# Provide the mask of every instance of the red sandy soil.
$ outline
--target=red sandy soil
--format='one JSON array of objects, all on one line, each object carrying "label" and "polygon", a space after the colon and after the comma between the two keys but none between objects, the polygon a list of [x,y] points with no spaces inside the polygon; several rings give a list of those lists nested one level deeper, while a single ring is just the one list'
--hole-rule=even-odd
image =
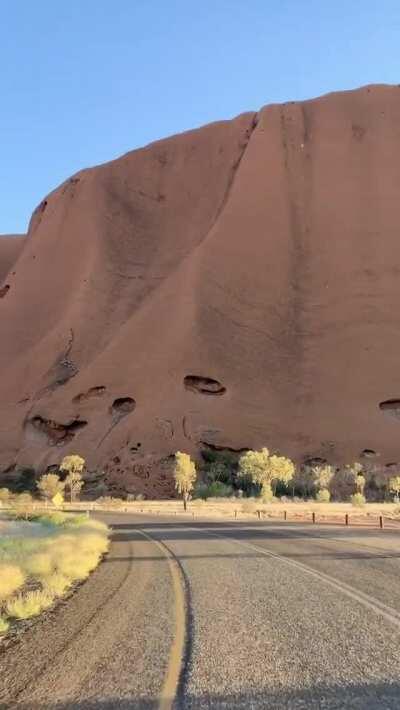
[{"label": "red sandy soil", "polygon": [[237,449],[267,445],[298,460],[316,456],[334,463],[355,461],[366,448],[383,464],[400,461],[400,401],[380,406],[386,400],[400,400],[399,358],[400,244],[400,87],[373,86],[312,100],[272,106],[158,142],[106,164],[77,173],[44,199],[32,216],[24,248],[9,238],[0,240],[0,267],[4,273],[0,287],[11,286],[0,300],[1,334],[0,363],[0,467],[5,481],[19,465],[33,464],[43,470],[71,452],[85,456],[90,470],[105,471],[106,484],[158,496],[172,492],[167,458],[179,449],[195,455],[207,445]]}]

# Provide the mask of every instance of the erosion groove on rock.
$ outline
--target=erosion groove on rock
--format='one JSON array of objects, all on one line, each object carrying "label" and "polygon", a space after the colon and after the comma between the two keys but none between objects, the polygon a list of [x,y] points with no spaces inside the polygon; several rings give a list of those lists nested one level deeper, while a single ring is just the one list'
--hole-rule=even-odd
[{"label": "erosion groove on rock", "polygon": [[[400,296],[400,202],[397,195],[400,182],[400,89],[395,86],[372,86],[306,101],[274,105],[157,142],[103,165],[79,172],[44,198],[32,217],[27,235],[0,238],[0,289],[10,286],[0,303],[0,472],[28,461],[39,471],[60,461],[55,441],[62,443],[64,453],[79,453],[86,458],[89,471],[104,471],[102,482],[109,490],[164,495],[171,491],[170,457],[179,449],[199,458],[203,444],[235,451],[266,446],[296,459],[336,465],[378,452],[382,462],[398,461],[398,400],[388,399],[398,386],[398,304]],[[73,432],[67,423],[84,420],[91,423]],[[134,411],[118,400],[134,397],[137,407]],[[44,421],[31,423],[36,410]],[[47,422],[64,422],[59,430]]]},{"label": "erosion groove on rock", "polygon": [[184,378],[184,385],[186,389],[194,392],[206,395],[221,395],[226,392],[226,388],[218,381],[208,377],[189,375]]}]

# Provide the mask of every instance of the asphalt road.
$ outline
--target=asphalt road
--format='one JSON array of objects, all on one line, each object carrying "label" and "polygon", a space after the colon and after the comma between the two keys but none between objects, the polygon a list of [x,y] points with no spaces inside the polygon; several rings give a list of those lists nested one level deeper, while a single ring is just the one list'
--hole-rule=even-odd
[{"label": "asphalt road", "polygon": [[0,707],[33,709],[96,708],[190,709],[199,708],[296,708],[358,708],[400,708],[400,534],[392,531],[362,530],[283,523],[236,523],[111,514],[102,516],[114,527],[113,544],[104,562],[74,594],[35,622],[14,644],[0,650]]}]

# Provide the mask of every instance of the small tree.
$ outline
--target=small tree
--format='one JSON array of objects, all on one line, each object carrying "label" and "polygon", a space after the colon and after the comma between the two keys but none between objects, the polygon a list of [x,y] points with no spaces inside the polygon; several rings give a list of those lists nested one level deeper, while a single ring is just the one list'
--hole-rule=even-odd
[{"label": "small tree", "polygon": [[41,476],[41,477],[37,483],[37,487],[41,494],[44,498],[50,500],[58,493],[62,494],[65,487],[65,482],[60,480],[59,476],[54,473],[49,473]]},{"label": "small tree", "polygon": [[193,489],[196,478],[196,470],[195,465],[188,454],[180,452],[175,453],[174,477],[175,481],[175,487],[177,491],[183,497],[184,510],[187,511],[187,503],[190,493]]},{"label": "small tree", "polygon": [[334,475],[335,471],[333,467],[329,465],[324,465],[315,467],[315,481],[316,487],[320,490],[328,490],[332,479]]},{"label": "small tree", "polygon": [[63,458],[60,467],[60,471],[66,471],[68,474],[65,480],[65,486],[70,490],[70,501],[73,502],[79,495],[81,489],[84,484],[82,474],[85,464],[85,460],[78,455],[70,455]]},{"label": "small tree", "polygon": [[262,494],[266,499],[270,498],[270,493],[271,487],[279,481],[287,483],[293,478],[295,470],[294,464],[290,459],[280,456],[270,454],[268,449],[264,447],[259,451],[248,451],[240,457],[239,464],[240,472],[252,480],[252,482],[261,486]]},{"label": "small tree", "polygon": [[348,469],[353,478],[355,486],[355,493],[363,494],[364,489],[366,481],[363,472],[363,466],[358,461],[353,464],[348,466]]},{"label": "small tree", "polygon": [[400,489],[400,476],[395,476],[390,479],[389,484],[389,489],[394,495],[396,501],[398,501],[399,497]]}]

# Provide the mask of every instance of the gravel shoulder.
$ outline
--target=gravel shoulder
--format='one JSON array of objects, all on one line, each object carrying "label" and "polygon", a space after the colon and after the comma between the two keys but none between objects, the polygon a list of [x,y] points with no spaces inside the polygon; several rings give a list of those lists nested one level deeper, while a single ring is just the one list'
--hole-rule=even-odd
[{"label": "gravel shoulder", "polygon": [[121,707],[121,703],[129,701],[131,707],[157,707],[157,700],[163,680],[174,630],[170,612],[172,601],[172,588],[166,559],[154,553],[154,544],[141,538],[134,540],[122,530],[114,533],[110,551],[105,559],[89,578],[71,597],[60,602],[53,611],[43,615],[22,635],[17,643],[0,652],[0,708],[37,708],[76,707],[82,702],[84,707],[90,707],[90,703],[104,702],[106,707]]}]

